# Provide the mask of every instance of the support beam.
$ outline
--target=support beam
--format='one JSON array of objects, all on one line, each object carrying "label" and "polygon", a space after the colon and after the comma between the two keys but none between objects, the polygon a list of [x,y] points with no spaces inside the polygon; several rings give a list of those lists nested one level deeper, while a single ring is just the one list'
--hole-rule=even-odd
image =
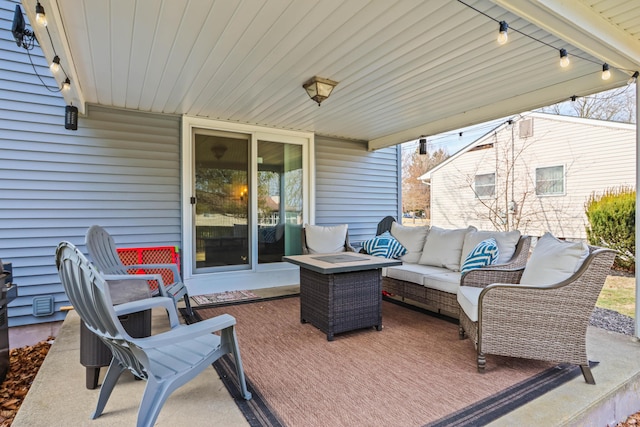
[{"label": "support beam", "polygon": [[640,240],[640,228],[638,228],[640,217],[640,202],[638,199],[638,188],[640,188],[640,108],[637,107],[640,106],[640,83],[636,82],[636,255],[636,306],[635,329],[634,335],[636,339],[640,339],[640,287],[638,283],[638,267],[640,267],[640,263],[638,260],[638,247],[637,245]]}]

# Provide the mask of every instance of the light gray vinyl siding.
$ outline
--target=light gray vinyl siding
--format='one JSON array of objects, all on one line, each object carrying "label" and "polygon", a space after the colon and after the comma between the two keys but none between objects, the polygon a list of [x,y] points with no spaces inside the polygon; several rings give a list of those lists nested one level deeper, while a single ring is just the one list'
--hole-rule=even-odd
[{"label": "light gray vinyl siding", "polygon": [[388,215],[398,217],[401,204],[400,163],[399,146],[387,148],[371,152],[367,151],[365,144],[318,136],[315,138],[316,190],[315,222],[319,225],[330,225],[347,223],[349,227],[349,237],[352,242],[359,242],[374,237],[379,220]]},{"label": "light gray vinyl siding", "polygon": [[78,132],[65,131],[61,116],[58,123],[32,123],[17,131],[21,136],[19,144],[0,136],[0,146],[11,160],[5,163],[0,173],[3,183],[0,211],[0,258],[13,263],[15,280],[19,285],[19,298],[9,306],[9,325],[13,326],[61,319],[65,314],[57,312],[49,317],[33,317],[31,304],[35,295],[54,295],[56,310],[69,303],[58,279],[54,261],[55,246],[62,240],[68,240],[86,252],[83,236],[90,225],[99,224],[107,228],[119,247],[139,247],[180,244],[180,179],[179,120],[173,117],[128,112],[89,106],[87,117],[80,117]]},{"label": "light gray vinyl siding", "polygon": [[[10,29],[16,2],[0,2],[0,115],[0,259],[13,265],[15,282],[18,286],[19,297],[8,306],[9,327],[60,320],[65,316],[58,310],[69,303],[55,269],[55,248],[60,241],[67,240],[77,245],[86,253],[83,236],[91,224],[102,224],[113,234],[118,246],[126,247],[176,245],[180,244],[180,178],[179,121],[177,117],[146,114],[90,106],[86,117],[80,117],[78,131],[64,130],[64,101],[59,93],[48,91],[34,73],[26,51],[15,44]],[[52,295],[55,301],[55,312],[53,316],[36,317],[32,315],[33,297]],[[38,72],[49,86],[56,85],[37,45],[30,53]]]}]

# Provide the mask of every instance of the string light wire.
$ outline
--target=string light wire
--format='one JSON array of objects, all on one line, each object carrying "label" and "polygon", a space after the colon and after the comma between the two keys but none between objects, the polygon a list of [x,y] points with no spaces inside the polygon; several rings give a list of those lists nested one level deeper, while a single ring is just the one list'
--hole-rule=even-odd
[{"label": "string light wire", "polygon": [[[544,45],[548,46],[556,51],[559,51],[563,48],[559,48],[552,45],[551,44],[537,38],[509,25],[509,29],[519,34],[537,42]],[[482,15],[493,21],[499,23],[504,21],[495,18],[462,0],[457,0],[458,2]],[[595,60],[572,53],[572,57],[581,59],[595,64],[602,65],[606,64],[601,63]],[[615,68],[619,70],[630,73],[634,73],[634,70],[623,69],[621,68]]]}]

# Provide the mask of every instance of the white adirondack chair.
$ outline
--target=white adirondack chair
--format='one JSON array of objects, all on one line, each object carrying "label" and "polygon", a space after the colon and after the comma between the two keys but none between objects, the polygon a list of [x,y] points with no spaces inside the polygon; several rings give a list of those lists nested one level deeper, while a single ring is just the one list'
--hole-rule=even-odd
[{"label": "white adirondack chair", "polygon": [[[96,334],[112,351],[113,357],[100,391],[96,409],[90,418],[94,419],[100,416],[121,374],[128,369],[137,377],[147,381],[138,412],[137,426],[152,426],[166,400],[172,392],[198,375],[220,357],[228,353],[233,354],[242,398],[248,400],[252,397],[246,386],[243,368],[235,331],[235,318],[227,314],[189,325],[180,324],[174,302],[167,297],[149,298],[113,306],[107,280],[131,280],[131,276],[102,275],[72,243],[62,242],[57,247],[56,262],[60,278],[71,303],[89,330]],[[117,316],[149,309],[160,305],[168,311],[171,329],[165,332],[145,338],[132,338],[123,327]]]},{"label": "white adirondack chair", "polygon": [[172,298],[176,304],[180,299],[184,298],[185,306],[189,315],[193,314],[189,299],[186,286],[182,281],[181,277],[176,264],[138,264],[125,266],[122,262],[117,252],[115,243],[111,235],[103,228],[97,225],[93,225],[88,229],[85,240],[87,248],[90,256],[94,264],[105,274],[115,274],[124,275],[140,271],[156,273],[164,269],[168,269],[172,272],[174,280],[173,283],[165,284],[160,274],[147,274],[139,276],[158,283],[158,288],[151,288],[152,295],[157,296],[163,296]]}]

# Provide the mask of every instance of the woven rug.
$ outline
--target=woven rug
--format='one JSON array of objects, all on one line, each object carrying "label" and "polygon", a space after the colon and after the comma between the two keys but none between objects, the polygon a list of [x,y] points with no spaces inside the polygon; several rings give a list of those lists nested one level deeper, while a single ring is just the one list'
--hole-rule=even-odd
[{"label": "woven rug", "polygon": [[[300,324],[299,297],[291,297],[207,308],[195,308],[197,318],[202,319],[228,312],[237,319],[237,333],[249,389],[254,395],[250,402],[235,398],[251,426],[399,426],[475,426],[484,425],[555,387],[581,374],[578,367],[488,355],[486,374],[477,374],[475,351],[470,340],[459,340],[457,324],[389,301],[383,301],[383,331],[372,328],[338,334],[332,342],[327,342],[326,335],[310,324]],[[214,365],[232,395],[238,397],[233,360],[226,355]]]},{"label": "woven rug", "polygon": [[204,295],[199,295],[191,296],[191,300],[200,306],[204,306],[214,304],[225,303],[244,300],[251,299],[256,299],[259,297],[251,291],[247,290],[241,290],[239,291],[229,291]]}]

